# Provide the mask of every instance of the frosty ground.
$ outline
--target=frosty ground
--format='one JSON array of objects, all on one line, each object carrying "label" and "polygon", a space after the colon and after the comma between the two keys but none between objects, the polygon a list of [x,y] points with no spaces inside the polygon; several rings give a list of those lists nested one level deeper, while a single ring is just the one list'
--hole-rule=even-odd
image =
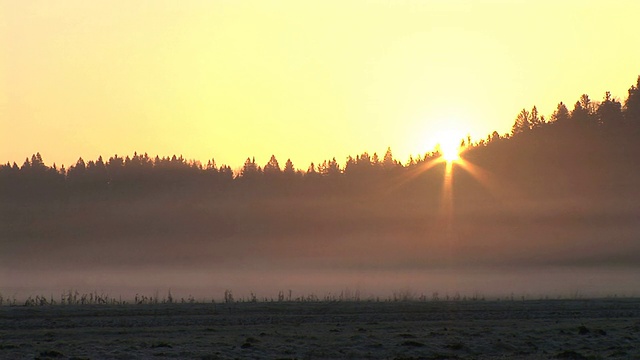
[{"label": "frosty ground", "polygon": [[640,299],[597,299],[591,300],[370,302],[371,301],[223,303],[114,305],[0,306],[0,359],[164,359],[455,359],[625,359],[640,358]]}]

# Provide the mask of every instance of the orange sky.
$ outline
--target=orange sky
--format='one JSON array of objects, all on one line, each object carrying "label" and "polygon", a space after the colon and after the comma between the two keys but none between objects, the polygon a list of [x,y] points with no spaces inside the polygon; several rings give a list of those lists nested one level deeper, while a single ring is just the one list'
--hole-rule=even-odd
[{"label": "orange sky", "polygon": [[396,1],[154,1],[28,1],[0,0],[0,162],[21,162],[39,150],[47,164],[72,164],[81,156],[85,159],[143,152],[162,155],[182,154],[187,158],[205,161],[211,158],[236,168],[250,155],[263,165],[274,153],[283,164],[288,156],[299,169],[334,156],[340,161],[364,151],[383,153],[389,145],[400,160],[431,150],[443,132],[483,137],[492,131],[508,132],[519,109],[535,105],[548,117],[560,100],[571,105],[585,92],[598,101],[608,89],[622,100],[640,73],[640,51],[637,34],[638,1]]}]

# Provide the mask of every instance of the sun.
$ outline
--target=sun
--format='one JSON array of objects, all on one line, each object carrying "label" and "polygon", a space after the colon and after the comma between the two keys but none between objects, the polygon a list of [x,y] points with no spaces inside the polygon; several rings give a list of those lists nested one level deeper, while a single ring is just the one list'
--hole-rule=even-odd
[{"label": "sun", "polygon": [[460,160],[460,150],[461,152],[460,140],[454,136],[450,135],[442,137],[439,144],[439,151],[442,159],[447,162],[451,163]]}]

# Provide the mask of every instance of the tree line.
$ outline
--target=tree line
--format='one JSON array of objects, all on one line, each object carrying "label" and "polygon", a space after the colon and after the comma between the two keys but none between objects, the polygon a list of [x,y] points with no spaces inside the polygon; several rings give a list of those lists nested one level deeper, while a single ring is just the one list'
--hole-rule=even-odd
[{"label": "tree line", "polygon": [[[104,196],[111,194],[145,194],[158,192],[221,191],[258,189],[263,192],[280,191],[309,187],[335,189],[335,184],[342,184],[349,189],[357,188],[366,189],[366,184],[385,182],[405,173],[415,171],[440,156],[437,146],[433,151],[420,156],[411,157],[404,163],[395,159],[390,147],[381,158],[376,152],[372,155],[366,152],[356,156],[348,156],[345,163],[340,163],[334,158],[317,163],[312,163],[304,170],[295,167],[291,160],[287,159],[283,166],[274,155],[261,167],[254,158],[247,158],[240,171],[234,171],[227,165],[218,166],[213,159],[204,164],[198,161],[185,159],[181,156],[162,157],[136,153],[123,157],[115,155],[105,161],[102,157],[87,161],[81,158],[68,168],[46,165],[40,153],[36,153],[19,165],[15,162],[0,165],[0,196],[5,200],[16,200],[53,198],[77,195]],[[555,143],[582,144],[578,146],[592,146],[579,141],[585,138],[605,138],[615,142],[622,138],[635,140],[640,131],[640,75],[636,84],[630,87],[624,103],[607,91],[601,101],[593,101],[586,93],[579,97],[571,110],[562,102],[558,103],[556,110],[547,118],[539,113],[535,105],[531,110],[522,109],[516,116],[511,133],[501,135],[495,131],[484,139],[474,142],[469,138],[461,139],[461,145],[470,158],[488,158],[529,146],[551,145]]]}]

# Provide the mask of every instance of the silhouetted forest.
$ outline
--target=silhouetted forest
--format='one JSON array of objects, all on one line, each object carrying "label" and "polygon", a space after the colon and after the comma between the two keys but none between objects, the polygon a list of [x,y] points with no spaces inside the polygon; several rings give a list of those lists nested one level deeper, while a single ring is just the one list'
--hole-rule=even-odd
[{"label": "silhouetted forest", "polygon": [[[177,156],[163,157],[140,154],[78,161],[67,168],[46,165],[39,152],[24,160],[22,165],[8,163],[0,167],[0,182],[2,263],[40,264],[44,257],[57,264],[93,266],[171,261],[188,263],[228,261],[249,256],[264,262],[287,258],[289,262],[369,266],[432,266],[447,260],[464,264],[557,263],[587,264],[603,262],[633,264],[640,260],[640,171],[637,158],[640,151],[640,76],[623,103],[607,92],[601,101],[592,100],[584,93],[571,108],[561,102],[547,119],[534,107],[517,113],[511,134],[494,133],[479,141],[461,139],[463,163],[453,165],[453,175],[446,176],[444,162],[437,163],[438,150],[401,162],[395,159],[390,148],[384,155],[363,153],[340,162],[334,158],[299,169],[288,159],[283,164],[273,156],[262,166],[249,157],[238,172],[211,160],[204,164]],[[443,195],[450,178],[450,201]],[[451,208],[450,216],[442,215],[447,206]]]}]

